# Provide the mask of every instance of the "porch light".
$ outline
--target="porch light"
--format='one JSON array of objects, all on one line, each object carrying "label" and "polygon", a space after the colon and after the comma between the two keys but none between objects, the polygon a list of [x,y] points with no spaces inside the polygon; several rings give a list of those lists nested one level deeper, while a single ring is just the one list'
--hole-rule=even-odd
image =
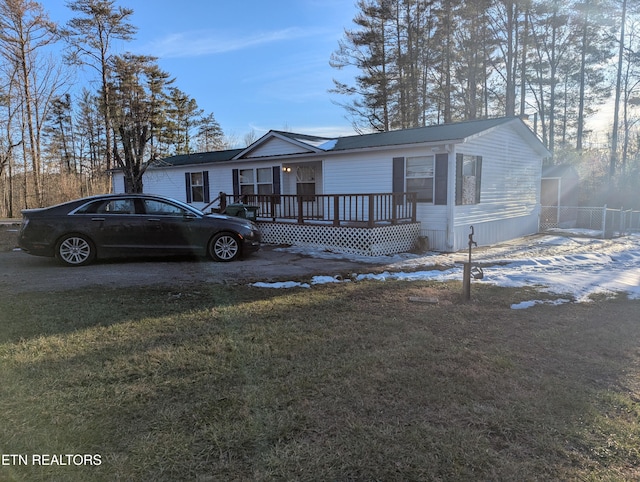
[{"label": "porch light", "polygon": [[283,166],[282,169],[283,172],[286,173],[290,173],[292,171],[291,167],[285,166],[287,167]]}]

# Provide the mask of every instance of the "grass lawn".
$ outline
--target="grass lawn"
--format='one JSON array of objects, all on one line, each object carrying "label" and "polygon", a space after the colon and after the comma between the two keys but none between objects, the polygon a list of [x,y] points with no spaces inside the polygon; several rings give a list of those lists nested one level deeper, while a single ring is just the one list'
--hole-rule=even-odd
[{"label": "grass lawn", "polygon": [[[34,481],[319,480],[629,480],[640,478],[640,316],[640,302],[621,299],[583,304],[541,305],[525,310],[510,310],[511,303],[542,297],[533,291],[475,286],[471,303],[460,303],[460,284],[433,284],[422,282],[362,282],[289,290],[267,290],[241,286],[204,286],[167,289],[122,289],[26,294],[0,300],[0,463],[0,480]],[[438,297],[438,304],[408,302],[408,297]]]}]

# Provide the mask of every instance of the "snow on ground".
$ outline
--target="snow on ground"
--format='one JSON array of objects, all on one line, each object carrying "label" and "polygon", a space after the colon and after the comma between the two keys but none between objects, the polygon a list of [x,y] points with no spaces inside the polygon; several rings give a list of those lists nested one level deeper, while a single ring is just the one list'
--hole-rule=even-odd
[{"label": "snow on ground", "polygon": [[[533,300],[513,305],[512,309],[522,309],[541,303],[587,302],[596,294],[611,296],[622,293],[633,299],[640,299],[640,235],[636,234],[613,239],[600,239],[589,237],[592,233],[587,232],[558,230],[551,234],[538,235],[521,238],[492,247],[474,248],[472,252],[472,261],[479,264],[484,269],[484,278],[471,283],[486,283],[507,287],[538,287],[540,291],[560,296],[554,300]],[[385,271],[381,273],[356,273],[349,279],[327,276],[315,277],[308,283],[293,282],[277,283],[256,283],[252,286],[271,288],[310,287],[318,284],[366,280],[432,280],[439,281],[462,280],[462,263],[468,260],[468,251],[449,254],[430,253],[423,255],[406,254],[378,257],[349,256],[305,248],[292,247],[280,249],[321,258],[345,258],[370,264],[379,264]]]}]

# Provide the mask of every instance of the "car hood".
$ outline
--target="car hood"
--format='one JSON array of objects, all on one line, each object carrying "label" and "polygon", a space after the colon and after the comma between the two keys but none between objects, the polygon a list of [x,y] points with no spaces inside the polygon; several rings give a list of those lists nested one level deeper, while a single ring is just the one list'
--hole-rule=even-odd
[{"label": "car hood", "polygon": [[215,213],[204,214],[207,218],[222,219],[237,220],[238,218],[223,214]]},{"label": "car hood", "polygon": [[256,224],[251,220],[234,216],[225,215],[225,214],[212,213],[210,214],[205,214],[206,218],[223,220],[242,226],[247,227],[250,229],[257,229]]}]

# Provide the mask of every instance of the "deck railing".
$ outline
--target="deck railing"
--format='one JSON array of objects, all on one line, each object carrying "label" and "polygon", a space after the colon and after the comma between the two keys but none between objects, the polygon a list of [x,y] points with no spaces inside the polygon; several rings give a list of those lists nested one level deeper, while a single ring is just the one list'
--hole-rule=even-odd
[{"label": "deck railing", "polygon": [[336,226],[360,226],[371,227],[383,225],[416,222],[416,213],[417,197],[416,193],[369,193],[367,194],[326,194],[304,195],[243,195],[239,200],[229,195],[225,195],[227,204],[238,202],[258,207],[257,217],[261,221],[287,221],[302,224],[326,224]]}]

